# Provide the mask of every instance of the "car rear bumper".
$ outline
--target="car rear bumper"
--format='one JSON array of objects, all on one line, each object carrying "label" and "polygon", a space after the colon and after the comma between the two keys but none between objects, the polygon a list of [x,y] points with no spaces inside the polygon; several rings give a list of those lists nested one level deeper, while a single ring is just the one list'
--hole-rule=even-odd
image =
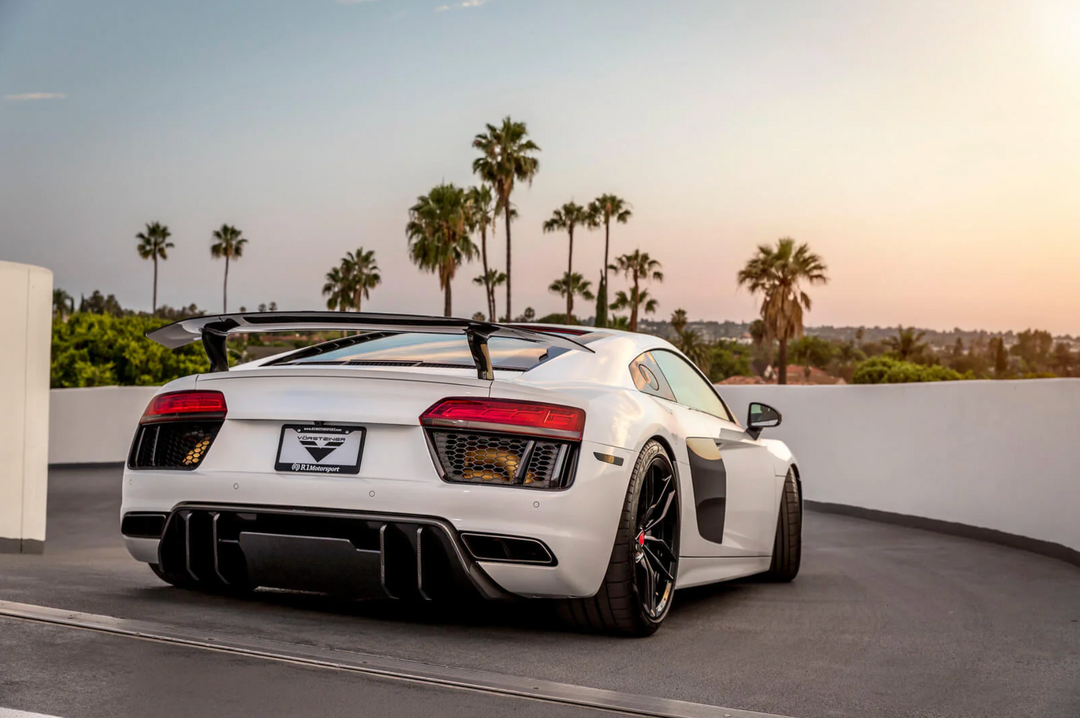
[{"label": "car rear bumper", "polygon": [[[298,475],[279,473],[125,470],[122,515],[153,513],[167,518],[162,538],[126,531],[125,540],[130,553],[137,559],[213,583],[250,579],[258,585],[399,597],[436,598],[451,592],[443,588],[424,590],[425,548],[430,558],[428,586],[439,583],[494,599],[509,594],[533,597],[584,597],[596,593],[607,569],[632,462],[632,453],[584,442],[573,486],[560,491],[449,483],[434,479],[412,480]],[[538,542],[554,558],[549,562],[475,559],[460,536],[468,533],[521,538]],[[622,468],[593,459],[594,450],[626,459]],[[241,514],[254,515],[256,522],[247,524]],[[339,524],[352,521],[353,530]],[[336,581],[333,574],[348,576]]]}]

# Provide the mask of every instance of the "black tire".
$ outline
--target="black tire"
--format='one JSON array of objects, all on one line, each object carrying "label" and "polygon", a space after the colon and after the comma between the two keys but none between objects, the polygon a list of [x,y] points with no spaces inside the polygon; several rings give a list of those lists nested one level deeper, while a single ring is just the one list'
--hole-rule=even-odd
[{"label": "black tire", "polygon": [[679,505],[676,475],[670,458],[658,442],[650,441],[644,447],[632,472],[606,575],[598,593],[590,598],[559,601],[560,616],[573,625],[587,631],[639,637],[649,636],[657,630],[670,609],[678,568]]},{"label": "black tire", "polygon": [[789,469],[785,480],[778,518],[772,558],[769,570],[764,576],[769,580],[779,582],[790,582],[796,577],[800,569],[801,557],[802,507],[799,486],[792,469]]}]

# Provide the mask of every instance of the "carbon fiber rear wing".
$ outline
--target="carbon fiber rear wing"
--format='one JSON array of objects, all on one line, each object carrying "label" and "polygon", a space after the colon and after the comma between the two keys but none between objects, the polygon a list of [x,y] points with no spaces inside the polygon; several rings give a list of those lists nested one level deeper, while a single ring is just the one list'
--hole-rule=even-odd
[{"label": "carbon fiber rear wing", "polygon": [[445,334],[463,333],[467,339],[479,379],[494,380],[494,373],[487,343],[490,336],[509,337],[571,350],[593,351],[583,344],[550,329],[533,329],[518,325],[507,325],[455,318],[414,315],[318,311],[289,312],[237,313],[195,317],[179,321],[148,333],[147,337],[168,348],[178,348],[200,340],[211,365],[211,372],[229,371],[226,343],[229,334],[265,332],[365,330]]}]

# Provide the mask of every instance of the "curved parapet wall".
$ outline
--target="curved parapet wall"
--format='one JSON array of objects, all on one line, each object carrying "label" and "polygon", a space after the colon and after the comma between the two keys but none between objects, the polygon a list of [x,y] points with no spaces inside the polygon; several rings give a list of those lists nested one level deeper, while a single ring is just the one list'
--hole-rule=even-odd
[{"label": "curved parapet wall", "polygon": [[39,267],[0,261],[0,331],[3,337],[0,353],[0,552],[40,552],[44,548],[45,533],[49,428],[49,402],[52,287],[52,272]]},{"label": "curved parapet wall", "polygon": [[[788,441],[803,473],[805,496],[815,507],[987,539],[1036,550],[1080,563],[1080,441],[1076,440],[1080,419],[1080,379],[1058,380],[944,382],[923,384],[825,387],[721,386],[720,391],[741,419],[753,399],[773,405],[783,413],[783,425],[762,435]],[[156,390],[153,386],[53,390],[50,459],[52,464],[117,463],[124,461],[139,415]]]},{"label": "curved parapet wall", "polygon": [[783,426],[765,432],[762,438],[784,439],[795,453],[802,471],[805,498],[824,509],[992,540],[1054,555],[1080,565],[1080,379],[1051,379],[1015,381],[970,381],[862,386],[723,386],[717,387],[741,420],[750,401],[763,401],[783,413]]}]

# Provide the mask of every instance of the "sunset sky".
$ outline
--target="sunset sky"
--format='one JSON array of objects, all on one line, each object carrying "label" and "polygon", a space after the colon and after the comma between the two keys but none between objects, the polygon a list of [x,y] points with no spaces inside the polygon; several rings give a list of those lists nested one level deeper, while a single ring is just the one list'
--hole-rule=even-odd
[{"label": "sunset sky", "polygon": [[[663,318],[682,306],[693,319],[746,320],[756,316],[755,300],[735,287],[735,274],[757,245],[787,235],[809,243],[828,262],[831,284],[816,290],[808,325],[896,325],[1080,332],[1080,2],[1024,1],[801,2],[613,0],[440,0],[290,1],[0,0],[0,259],[42,265],[75,297],[99,288],[132,308],[150,309],[152,266],[136,254],[134,236],[150,220],[169,224],[176,247],[161,270],[158,302],[220,310],[223,263],[210,260],[210,232],[223,223],[237,224],[252,241],[230,273],[230,307],[275,301],[284,309],[323,308],[322,277],[348,249],[375,249],[384,279],[366,310],[441,313],[437,279],[408,263],[404,230],[409,205],[441,180],[471,185],[472,136],[507,114],[525,122],[542,150],[537,180],[516,193],[514,309],[551,313],[564,304],[545,287],[565,270],[566,237],[542,234],[541,224],[558,205],[612,191],[633,203],[632,222],[613,229],[613,253],[646,250],[663,263],[667,281],[653,288]],[[455,314],[468,316],[483,308],[479,263],[462,268],[455,283]],[[585,233],[575,242],[575,268],[595,283],[602,261],[603,232]],[[494,254],[504,251],[500,228]]]}]

